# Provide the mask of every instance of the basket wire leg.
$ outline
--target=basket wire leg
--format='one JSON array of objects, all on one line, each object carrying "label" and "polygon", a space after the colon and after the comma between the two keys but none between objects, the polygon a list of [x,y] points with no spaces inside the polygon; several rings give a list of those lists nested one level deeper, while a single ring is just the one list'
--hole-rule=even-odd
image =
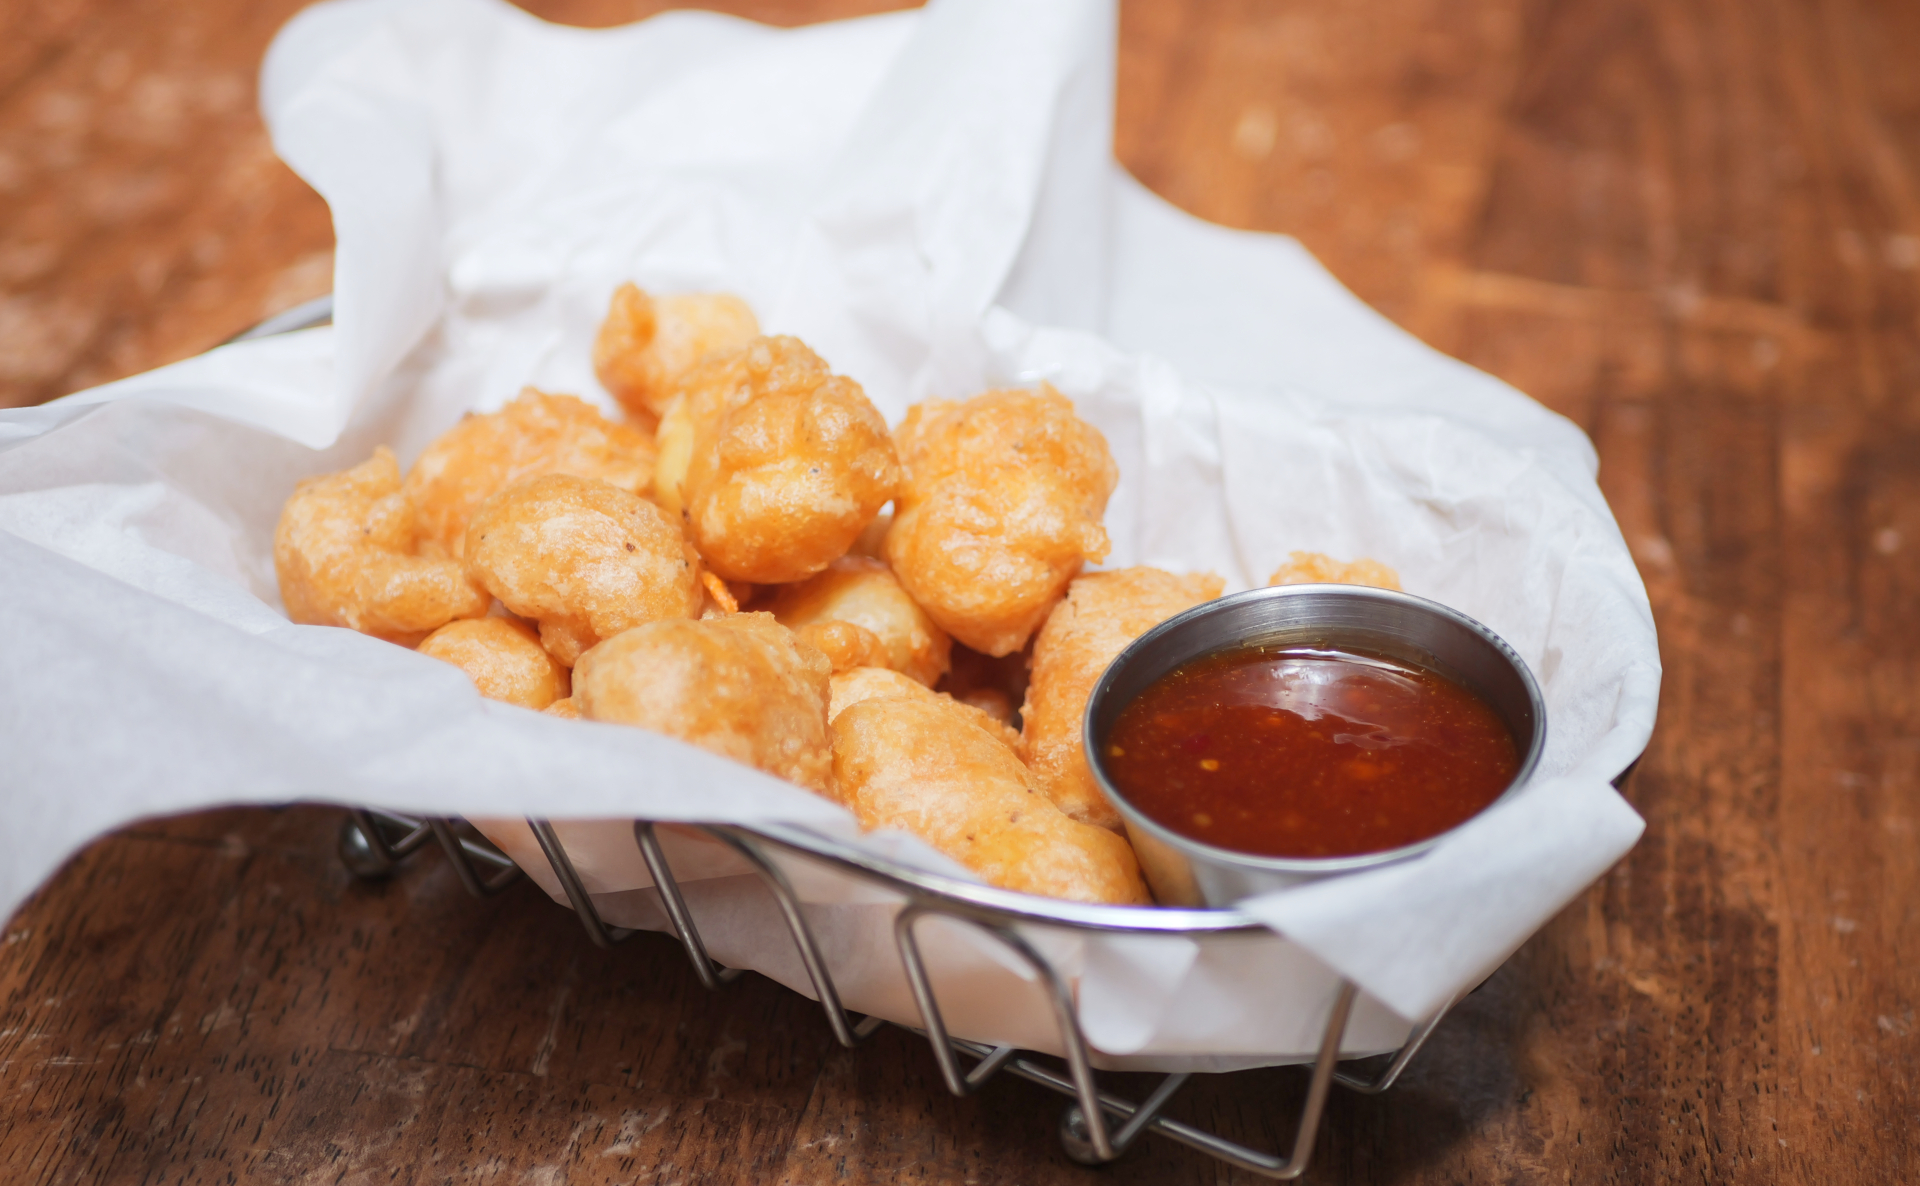
[{"label": "basket wire leg", "polygon": [[1347,1025],[1359,989],[1351,981],[1343,980],[1330,1013],[1310,1079],[1307,1100],[1302,1108],[1291,1154],[1286,1160],[1257,1152],[1200,1129],[1163,1117],[1154,1119],[1151,1126],[1156,1132],[1241,1169],[1272,1180],[1292,1180],[1303,1174],[1310,1160]]},{"label": "basket wire leg", "polygon": [[[378,880],[392,876],[402,860],[420,847],[431,835],[431,829],[422,821],[388,812],[355,807],[348,809],[348,818],[343,821],[338,844],[340,859],[354,875],[363,879]],[[388,839],[397,832],[399,839]]]},{"label": "basket wire leg", "polygon": [[[430,830],[423,821],[394,813],[354,807],[350,812],[368,837],[370,844],[389,861],[397,862],[420,848],[428,838]],[[403,831],[401,839],[388,841],[388,824]]]},{"label": "basket wire leg", "polygon": [[[521,871],[505,855],[455,835],[451,820],[433,816],[426,821],[452,865],[463,886],[471,896],[482,899],[500,891],[516,881]],[[483,862],[494,867],[491,872],[483,875],[476,862]]]},{"label": "basket wire leg", "polygon": [[[1304,1173],[1313,1151],[1347,1023],[1359,990],[1352,982],[1343,980],[1329,1016],[1310,1081],[1307,1100],[1302,1108],[1291,1155],[1284,1161],[1164,1116],[1153,1117],[1145,1126],[1159,1135],[1177,1141],[1228,1164],[1271,1180],[1294,1180]],[[1091,1160],[1076,1153],[1076,1143],[1086,1140],[1078,1130],[1076,1106],[1063,1121],[1063,1141],[1069,1155],[1079,1160]],[[1064,1092],[1067,1086],[1054,1076],[1045,1077],[1021,1060],[1009,1068],[1015,1073]],[[1102,1106],[1125,1116],[1132,1105],[1102,1093]]]},{"label": "basket wire leg", "polygon": [[[1283,1160],[1158,1114],[1190,1076],[1169,1074],[1140,1106],[1097,1090],[1072,1000],[1056,970],[1011,929],[977,923],[1027,960],[1051,987],[1071,1079],[1024,1058],[1014,1058],[1011,1048],[989,1049],[981,1044],[950,1038],[912,929],[920,915],[945,912],[919,904],[909,906],[896,921],[896,940],[930,1041],[948,1087],[957,1095],[968,1094],[1003,1066],[1015,1075],[1075,1098],[1061,1124],[1063,1145],[1069,1156],[1088,1165],[1113,1161],[1142,1133],[1149,1130],[1267,1179],[1298,1179],[1310,1161],[1359,987],[1343,979],[1327,1019],[1289,1157]],[[983,1058],[970,1075],[961,1076],[955,1050],[962,1050]],[[1109,1132],[1104,1112],[1126,1120],[1118,1133]],[[1412,1054],[1404,1048],[1396,1063],[1403,1067]]]},{"label": "basket wire leg", "polygon": [[[923,907],[909,904],[895,919],[895,937],[926,1035],[949,1092],[963,1097],[973,1092],[1003,1066],[1018,1050],[1005,1045],[989,1050],[959,1043],[950,1037],[924,964],[912,926],[921,915],[930,912]],[[980,1055],[982,1059],[969,1073],[962,1073],[954,1051],[963,1048]]]},{"label": "basket wire leg", "polygon": [[[1191,1077],[1191,1073],[1168,1073],[1146,1101],[1134,1108],[1122,1128],[1111,1137],[1111,1145],[1116,1158],[1125,1152],[1135,1140],[1159,1114],[1172,1097]],[[1099,1164],[1088,1135],[1083,1108],[1078,1103],[1069,1106],[1062,1118],[1060,1135],[1063,1147],[1071,1158],[1084,1164]],[[1100,1098],[1103,1107],[1126,1115],[1126,1110],[1115,1106],[1119,1101],[1101,1092]]]},{"label": "basket wire leg", "polygon": [[1306,1102],[1302,1110],[1292,1152],[1286,1163],[1271,1169],[1260,1166],[1247,1167],[1271,1179],[1286,1180],[1299,1177],[1308,1166],[1316,1141],[1322,1116],[1351,1012],[1360,990],[1353,982],[1343,979],[1325,1029],[1320,1050],[1313,1069]]},{"label": "basket wire leg", "polygon": [[588,936],[595,945],[604,949],[634,934],[633,930],[607,926],[601,918],[586,889],[550,822],[529,817],[527,821]]},{"label": "basket wire leg", "polygon": [[867,1016],[857,1023],[852,1022],[842,1002],[825,960],[802,911],[800,901],[785,873],[752,841],[730,829],[707,828],[708,833],[728,844],[752,866],[772,893],[787,924],[833,1033],[843,1047],[851,1048],[885,1024],[885,1018]]},{"label": "basket wire leg", "polygon": [[[1084,1114],[1088,1143],[1094,1159],[1104,1163],[1118,1156],[1101,1106],[1090,1057],[1071,992],[1057,970],[1013,928],[975,922],[975,926],[992,935],[1027,962],[1046,985],[1068,1064],[1073,1092]],[[924,914],[943,913],[914,902],[902,910],[895,923],[896,940],[934,1054],[950,1091],[959,1096],[971,1093],[1013,1055],[1009,1047],[998,1048],[965,1076],[960,1075],[958,1061],[914,935],[914,925]]]},{"label": "basket wire leg", "polygon": [[675,933],[680,940],[702,985],[712,991],[740,977],[742,969],[722,967],[711,958],[662,849],[652,821],[636,821],[634,825],[635,839],[652,876]]},{"label": "basket wire leg", "polygon": [[1344,1087],[1365,1094],[1379,1094],[1390,1088],[1459,998],[1453,997],[1435,1013],[1413,1031],[1401,1049],[1396,1052],[1388,1066],[1372,1079],[1365,1079],[1349,1071],[1336,1069],[1333,1079]]}]

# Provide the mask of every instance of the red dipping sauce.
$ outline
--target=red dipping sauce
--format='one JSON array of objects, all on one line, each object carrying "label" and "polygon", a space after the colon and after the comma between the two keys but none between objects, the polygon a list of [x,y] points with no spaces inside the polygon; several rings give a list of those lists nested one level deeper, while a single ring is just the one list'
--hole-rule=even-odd
[{"label": "red dipping sauce", "polygon": [[1416,666],[1354,652],[1290,645],[1237,648],[1202,656],[1158,679],[1120,712],[1099,758],[1111,782],[1140,812],[1174,832],[1216,847],[1268,857],[1332,858],[1392,850],[1438,835],[1480,812],[1507,788],[1520,765],[1515,740],[1492,707],[1462,686]]}]

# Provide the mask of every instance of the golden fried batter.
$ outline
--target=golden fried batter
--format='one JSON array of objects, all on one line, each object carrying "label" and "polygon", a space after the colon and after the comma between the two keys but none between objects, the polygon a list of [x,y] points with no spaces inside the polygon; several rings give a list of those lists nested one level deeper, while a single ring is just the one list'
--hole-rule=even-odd
[{"label": "golden fried batter", "polygon": [[884,542],[893,520],[893,510],[889,508],[879,513],[865,528],[849,549],[849,555],[869,557],[885,561]]},{"label": "golden fried batter", "polygon": [[347,627],[410,647],[452,619],[485,615],[490,600],[453,559],[419,555],[413,521],[401,491],[400,469],[392,451],[381,446],[367,462],[348,470],[301,481],[283,508],[274,537],[275,570],[288,615],[295,623]]},{"label": "golden fried batter", "polygon": [[816,574],[847,551],[895,492],[901,473],[884,420],[854,381],[833,374],[818,356],[794,337],[766,337],[732,351],[712,355],[686,375],[660,426],[660,458],[655,475],[654,494],[661,507],[682,517],[689,536],[710,568],[729,581],[784,584]]},{"label": "golden fried batter", "polygon": [[1067,819],[1034,785],[1028,770],[1005,742],[977,724],[981,714],[943,696],[922,690],[919,694],[869,697],[842,708],[832,720],[834,768],[842,799],[865,828],[895,828],[908,831],[969,868],[991,884],[1025,892],[1080,901],[1143,904],[1151,901],[1129,844],[1114,833]]},{"label": "golden fried batter", "polygon": [[950,641],[945,634],[913,600],[882,561],[860,556],[846,556],[834,561],[826,570],[802,582],[781,588],[768,609],[784,624],[799,632],[834,622],[853,624],[872,634],[883,649],[881,657],[865,662],[836,663],[836,671],[863,665],[888,666],[930,687],[949,667]]},{"label": "golden fried batter", "polygon": [[549,655],[530,626],[498,616],[454,621],[434,632],[417,648],[419,652],[459,667],[468,675],[483,696],[539,711],[569,695],[569,672]]},{"label": "golden fried batter", "polygon": [[835,673],[832,678],[828,717],[830,722],[846,708],[865,699],[905,697],[932,700],[953,704],[960,715],[998,739],[1024,759],[1024,744],[1018,731],[976,706],[956,700],[944,693],[936,692],[896,671],[881,666],[868,666]]},{"label": "golden fried batter", "polygon": [[1296,551],[1270,576],[1268,586],[1316,583],[1338,583],[1401,590],[1402,586],[1395,570],[1375,560],[1363,558],[1349,563],[1342,563],[1324,554]]},{"label": "golden fried batter", "polygon": [[767,613],[746,613],[702,620],[665,620],[630,629],[583,654],[574,672],[574,701],[584,718],[634,725],[669,735],[835,798],[827,720],[830,668],[824,656],[797,641]]},{"label": "golden fried batter", "polygon": [[861,667],[888,666],[890,658],[880,638],[863,626],[841,620],[825,620],[794,627],[795,636],[826,655],[835,673]]},{"label": "golden fried batter", "polygon": [[955,699],[978,709],[996,721],[1011,728],[1015,719],[1015,714],[1011,696],[999,688],[972,688],[958,693],[950,693]]},{"label": "golden fried batter", "polygon": [[561,663],[571,665],[587,647],[633,627],[665,618],[689,618],[700,612],[704,596],[696,557],[688,547],[676,522],[647,500],[604,483],[560,473],[525,480],[493,497],[478,510],[469,529],[465,550],[468,571],[513,613],[539,622],[542,642]]},{"label": "golden fried batter", "polygon": [[1039,391],[992,391],[962,402],[931,400],[911,408],[895,436],[907,476],[885,544],[885,556],[908,593],[954,638],[988,655],[1001,656],[1022,649],[1084,562],[1104,559],[1110,544],[1100,520],[1119,475],[1102,435],[1075,415],[1071,403],[1044,383]]},{"label": "golden fried batter", "polygon": [[462,555],[468,523],[481,504],[495,493],[528,478],[550,472],[600,480],[633,493],[643,493],[650,487],[656,447],[648,431],[605,419],[596,408],[572,396],[551,395],[529,388],[498,413],[468,416],[428,447],[405,478],[404,488],[419,534],[457,558]]},{"label": "golden fried batter", "polygon": [[580,719],[580,713],[574,700],[570,697],[555,700],[546,706],[543,712],[552,715],[568,719]]},{"label": "golden fried batter", "polygon": [[941,695],[884,666],[868,666],[834,673],[830,681],[829,722],[846,708],[865,699],[895,697],[936,697]]},{"label": "golden fried batter", "polygon": [[584,652],[601,640],[585,618],[555,616],[537,621],[538,634],[544,648],[561,664],[570,668]]},{"label": "golden fried batter", "polygon": [[740,346],[760,334],[757,320],[745,302],[729,294],[695,294],[653,297],[629,282],[617,288],[593,348],[593,367],[604,388],[633,413],[651,422],[665,412],[677,380],[709,352]]},{"label": "golden fried batter", "polygon": [[1037,784],[1064,813],[1076,820],[1118,830],[1122,819],[1098,788],[1083,751],[1082,718],[1093,687],[1109,665],[1129,643],[1172,616],[1220,594],[1225,582],[1211,573],[1179,576],[1146,566],[1082,575],[1071,582],[1066,598],[1053,609],[1035,642],[1032,671],[1022,714],[1027,753]]}]

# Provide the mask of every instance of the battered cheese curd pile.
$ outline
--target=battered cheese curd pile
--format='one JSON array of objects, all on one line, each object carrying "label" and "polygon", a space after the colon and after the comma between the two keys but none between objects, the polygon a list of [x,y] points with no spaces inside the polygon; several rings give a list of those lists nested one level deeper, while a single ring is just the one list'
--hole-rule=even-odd
[{"label": "battered cheese curd pile", "polygon": [[[1119,474],[1104,438],[1049,386],[920,403],[892,431],[863,391],[794,337],[764,336],[746,303],[725,293],[653,297],[630,283],[617,290],[592,352],[596,376],[626,412],[617,422],[576,397],[528,389],[498,413],[465,416],[405,472],[384,446],[356,468],[302,481],[283,508],[273,546],[280,591],[292,621],[360,630],[460,667],[484,696],[550,714],[652,729],[782,778],[848,807],[864,827],[908,830],[997,886],[1051,897],[1129,905],[1152,902],[1115,810],[1098,789],[1079,742],[1079,720],[1098,675],[1129,642],[1168,617],[1221,594],[1221,577],[1138,568],[1082,573],[1110,550],[1102,519]],[[1399,585],[1386,566],[1297,552],[1271,579]]]}]

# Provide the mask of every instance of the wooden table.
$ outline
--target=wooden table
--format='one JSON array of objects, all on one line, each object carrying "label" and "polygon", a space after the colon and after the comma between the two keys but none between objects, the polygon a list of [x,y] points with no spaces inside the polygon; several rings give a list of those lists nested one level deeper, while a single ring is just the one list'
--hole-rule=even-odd
[{"label": "wooden table", "polygon": [[[1911,1182],[1920,1179],[1920,75],[1920,7],[1902,0],[1530,0],[1125,3],[1117,152],[1146,184],[1207,219],[1296,234],[1362,296],[1435,345],[1507,379],[1582,425],[1599,445],[1602,483],[1649,584],[1667,669],[1659,730],[1630,793],[1650,828],[1633,855],[1543,931],[1445,1022],[1400,1087],[1377,1099],[1336,1094],[1310,1180],[1325,1182]],[[755,977],[708,996],[669,941],[649,935],[605,955],[529,886],[476,906],[437,857],[383,886],[354,883],[332,855],[337,812],[299,808],[215,813],[128,828],[79,854],[14,920],[0,943],[0,1177],[10,1182],[1088,1182],[1055,1148],[1056,1097],[1007,1081],[968,1101],[947,1097],[922,1043],[896,1031],[842,1053],[811,1003]],[[0,403],[21,404],[194,353],[329,284],[325,207],[274,159],[254,113],[253,74],[266,40],[298,0],[64,0],[0,14]],[[1267,1070],[1191,1087],[1173,1113],[1257,1145],[1280,1145],[1301,1087],[1298,1072]],[[1234,1179],[1198,1155],[1147,1140],[1104,1180],[1197,1183]],[[545,0],[542,14],[589,24],[644,15],[642,0]],[[788,23],[857,7],[764,1],[739,10]]]}]

